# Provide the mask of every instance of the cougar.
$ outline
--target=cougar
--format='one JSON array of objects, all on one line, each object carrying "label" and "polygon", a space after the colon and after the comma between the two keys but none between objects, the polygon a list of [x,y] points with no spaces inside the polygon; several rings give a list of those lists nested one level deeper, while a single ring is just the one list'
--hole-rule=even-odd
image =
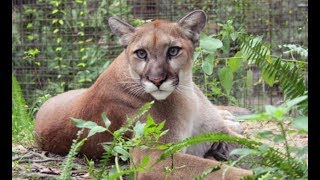
[{"label": "cougar", "polygon": [[[210,102],[192,80],[193,52],[199,40],[199,35],[206,23],[206,13],[201,10],[195,10],[176,22],[171,22],[163,20],[157,20],[135,27],[115,17],[109,17],[108,22],[113,33],[119,37],[123,51],[97,79],[94,84],[87,89],[73,90],[55,96],[43,104],[37,113],[35,127],[36,141],[41,149],[59,154],[67,154],[78,129],[72,122],[71,117],[93,121],[103,126],[101,115],[104,111],[111,122],[109,130],[113,132],[125,124],[128,116],[134,116],[139,108],[147,102],[154,101],[154,103],[148,112],[158,123],[165,119],[165,129],[169,129],[168,133],[160,139],[165,143],[181,141],[189,137],[208,132],[219,132],[235,136],[241,136],[237,130],[239,124],[232,121],[224,120],[222,112]],[[212,143],[202,143],[185,149],[159,164],[152,171],[136,174],[137,179],[164,179],[165,175],[162,169],[173,164],[178,167],[168,178],[173,179],[189,179],[216,165],[221,162],[202,158],[212,145]],[[104,151],[100,143],[112,141],[112,136],[107,133],[98,133],[87,140],[79,152],[89,157],[100,157]],[[250,175],[251,171],[230,167],[223,165],[221,169],[210,174],[209,179],[221,179],[223,170],[229,167],[224,179],[238,179],[243,176]],[[154,162],[162,151],[148,150],[143,150],[136,148],[132,152],[134,162],[139,162],[145,154],[150,154]]]}]

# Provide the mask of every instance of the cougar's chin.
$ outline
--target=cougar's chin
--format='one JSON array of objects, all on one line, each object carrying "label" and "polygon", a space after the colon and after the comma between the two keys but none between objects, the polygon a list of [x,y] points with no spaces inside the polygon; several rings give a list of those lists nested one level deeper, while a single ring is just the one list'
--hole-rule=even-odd
[{"label": "cougar's chin", "polygon": [[151,93],[150,94],[157,100],[165,100],[172,92],[173,91],[169,92],[170,91],[165,91],[157,90],[159,91],[155,91]]},{"label": "cougar's chin", "polygon": [[147,81],[143,83],[145,91],[146,92],[153,96],[156,100],[164,100],[174,91],[175,87],[172,80],[167,80],[158,87],[152,83]]}]

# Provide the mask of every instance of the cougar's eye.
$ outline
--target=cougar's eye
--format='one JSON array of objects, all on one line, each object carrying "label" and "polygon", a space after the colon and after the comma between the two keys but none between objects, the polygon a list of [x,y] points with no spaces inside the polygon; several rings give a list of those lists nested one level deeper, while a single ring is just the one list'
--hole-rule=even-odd
[{"label": "cougar's eye", "polygon": [[169,48],[167,53],[169,57],[172,57],[178,55],[179,52],[181,48],[179,47],[171,47]]},{"label": "cougar's eye", "polygon": [[136,54],[138,58],[142,59],[146,59],[147,57],[147,52],[145,50],[141,49],[137,50],[136,49],[135,54]]}]

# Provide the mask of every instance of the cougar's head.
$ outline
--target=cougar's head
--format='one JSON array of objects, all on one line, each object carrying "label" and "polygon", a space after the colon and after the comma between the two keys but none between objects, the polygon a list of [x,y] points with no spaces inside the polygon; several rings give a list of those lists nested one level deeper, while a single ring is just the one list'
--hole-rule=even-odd
[{"label": "cougar's head", "polygon": [[190,13],[177,22],[171,22],[162,20],[158,20],[144,24],[136,28],[114,17],[109,17],[109,25],[113,33],[120,37],[120,43],[125,49],[125,51],[129,65],[129,69],[132,79],[143,88],[144,92],[148,93],[153,96],[156,100],[165,100],[175,89],[191,87],[192,79],[192,67],[193,55],[195,44],[198,41],[200,32],[206,24],[206,14],[201,10],[197,10]]}]

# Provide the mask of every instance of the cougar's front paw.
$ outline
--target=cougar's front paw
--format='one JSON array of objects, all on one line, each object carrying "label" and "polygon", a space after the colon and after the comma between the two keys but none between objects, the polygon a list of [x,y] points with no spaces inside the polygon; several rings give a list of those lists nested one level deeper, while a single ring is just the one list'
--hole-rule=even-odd
[{"label": "cougar's front paw", "polygon": [[226,110],[219,110],[219,112],[222,117],[225,121],[224,122],[226,126],[227,126],[234,131],[240,134],[243,134],[244,131],[243,128],[242,128],[240,123],[236,121],[236,117],[233,114]]},{"label": "cougar's front paw", "polygon": [[242,146],[235,143],[219,142],[215,142],[217,143],[213,143],[210,149],[205,153],[204,158],[213,158],[218,161],[226,161],[231,159],[235,159],[238,157],[234,156],[231,156],[229,155],[232,150],[240,147]]},{"label": "cougar's front paw", "polygon": [[219,114],[221,115],[224,120],[235,121],[236,121],[236,118],[233,114],[226,110],[219,110]]}]

